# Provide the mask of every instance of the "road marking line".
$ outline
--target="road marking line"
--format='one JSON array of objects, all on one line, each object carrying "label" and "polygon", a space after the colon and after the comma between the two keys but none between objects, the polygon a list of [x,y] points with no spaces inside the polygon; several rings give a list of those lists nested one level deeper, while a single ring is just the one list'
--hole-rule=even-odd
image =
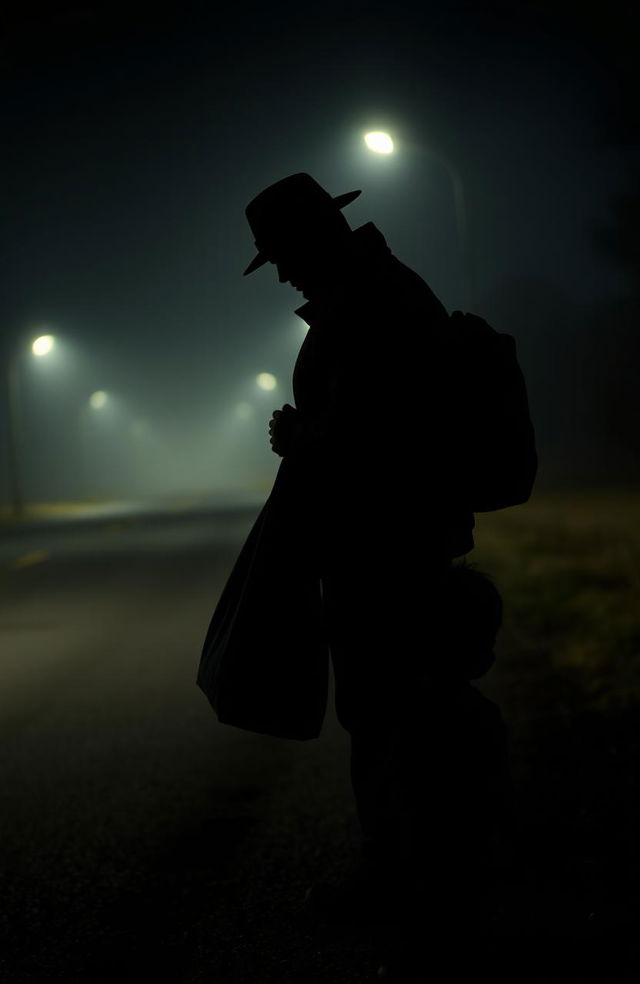
[{"label": "road marking line", "polygon": [[43,562],[48,559],[50,555],[48,551],[42,550],[37,550],[25,554],[15,559],[9,566],[14,569],[19,569],[31,566]]}]

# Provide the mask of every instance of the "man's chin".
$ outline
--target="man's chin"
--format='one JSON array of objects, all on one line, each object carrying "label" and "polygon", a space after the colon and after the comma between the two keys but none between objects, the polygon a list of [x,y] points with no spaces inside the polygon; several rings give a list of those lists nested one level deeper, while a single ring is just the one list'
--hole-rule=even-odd
[{"label": "man's chin", "polygon": [[310,300],[318,297],[321,293],[321,288],[317,285],[309,285],[303,288],[300,288],[302,295],[306,300]]}]

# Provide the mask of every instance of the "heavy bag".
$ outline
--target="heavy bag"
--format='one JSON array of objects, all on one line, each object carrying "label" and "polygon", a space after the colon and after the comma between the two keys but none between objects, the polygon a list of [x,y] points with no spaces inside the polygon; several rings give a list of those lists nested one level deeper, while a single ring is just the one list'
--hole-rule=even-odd
[{"label": "heavy bag", "polygon": [[243,546],[216,607],[204,643],[196,682],[207,696],[221,723],[276,737],[303,740],[319,737],[327,705],[329,656],[319,579],[305,565],[304,505],[294,499],[294,485],[288,481],[290,464],[283,458],[272,491]]}]

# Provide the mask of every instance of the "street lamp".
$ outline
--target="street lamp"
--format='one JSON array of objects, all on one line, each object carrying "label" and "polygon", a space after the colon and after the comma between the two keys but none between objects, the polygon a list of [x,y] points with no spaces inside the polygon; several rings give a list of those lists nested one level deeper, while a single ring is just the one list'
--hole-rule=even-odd
[{"label": "street lamp", "polygon": [[[24,505],[18,447],[19,443],[20,417],[20,383],[19,366],[22,349],[21,345],[10,355],[6,381],[7,394],[8,460],[9,491],[11,507],[15,519],[23,517]],[[43,334],[34,339],[31,345],[31,351],[37,357],[43,357],[50,353],[54,347],[56,340],[54,335],[48,334]]]},{"label": "street lamp", "polygon": [[[468,229],[467,207],[463,183],[458,169],[450,160],[439,152],[423,149],[414,145],[410,149],[415,153],[437,160],[447,172],[451,183],[457,233],[462,259],[462,266],[467,307],[472,309],[475,295],[474,288]],[[394,142],[388,133],[380,131],[372,131],[365,134],[363,139],[367,147],[371,152],[381,155],[388,155],[394,151]]]},{"label": "street lamp", "polygon": [[392,138],[388,133],[381,131],[372,131],[364,134],[364,140],[366,145],[372,152],[384,155],[388,155],[394,151],[394,144]]},{"label": "street lamp", "polygon": [[254,409],[251,403],[247,401],[239,401],[235,407],[235,415],[237,419],[244,420],[250,420],[254,413]]},{"label": "street lamp", "polygon": [[259,388],[265,391],[271,391],[275,389],[277,385],[276,377],[270,373],[262,372],[256,378],[256,382]]},{"label": "street lamp", "polygon": [[108,394],[102,390],[98,390],[91,394],[88,402],[92,409],[99,410],[103,409],[106,405],[108,401]]},{"label": "street lamp", "polygon": [[31,347],[33,354],[39,357],[47,355],[53,348],[55,344],[55,336],[48,334],[37,337],[32,343]]}]

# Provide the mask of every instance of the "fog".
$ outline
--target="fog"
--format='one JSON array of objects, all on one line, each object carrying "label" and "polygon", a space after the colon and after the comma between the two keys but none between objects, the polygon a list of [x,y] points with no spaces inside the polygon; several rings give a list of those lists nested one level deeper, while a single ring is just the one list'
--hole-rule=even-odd
[{"label": "fog", "polygon": [[[630,90],[630,13],[612,4],[605,22],[563,4],[477,6],[459,1],[443,9],[427,3],[392,18],[385,4],[327,4],[320,17],[283,3],[264,11],[213,15],[204,7],[151,15],[138,4],[122,9],[94,7],[13,19],[4,49],[7,153],[2,374],[5,385],[0,498],[8,502],[17,480],[26,502],[176,495],[263,495],[269,488],[279,461],[269,449],[267,425],[273,409],[292,399],[291,372],[306,326],[294,313],[300,296],[278,281],[272,266],[242,278],[255,249],[243,208],[263,187],[289,173],[308,170],[334,195],[360,187],[364,193],[344,212],[353,228],[373,220],[399,258],[424,277],[449,310],[471,309],[516,338],[540,445],[540,485],[628,484],[638,482],[637,431],[638,202],[637,147]],[[367,151],[361,136],[371,126],[390,131],[396,152],[384,160]],[[29,346],[43,332],[56,336],[53,351],[37,358]],[[372,415],[385,403],[384,372],[372,384]],[[455,175],[464,189],[465,240],[455,206]],[[255,382],[260,373],[272,373],[278,386],[265,392]],[[10,416],[8,380],[15,382]]]}]

